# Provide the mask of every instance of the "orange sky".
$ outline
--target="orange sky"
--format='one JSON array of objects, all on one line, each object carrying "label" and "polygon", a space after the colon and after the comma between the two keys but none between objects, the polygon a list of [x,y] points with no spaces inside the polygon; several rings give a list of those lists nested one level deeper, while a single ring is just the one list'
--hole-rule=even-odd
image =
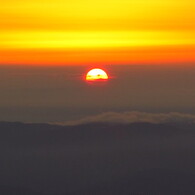
[{"label": "orange sky", "polygon": [[121,64],[144,63],[191,62],[195,62],[195,0],[106,0],[96,0],[92,1],[86,0],[74,0],[70,1],[60,0],[31,0],[27,1],[23,0],[8,0],[0,2],[0,64],[27,64],[44,65],[48,64],[55,65],[84,64]]}]

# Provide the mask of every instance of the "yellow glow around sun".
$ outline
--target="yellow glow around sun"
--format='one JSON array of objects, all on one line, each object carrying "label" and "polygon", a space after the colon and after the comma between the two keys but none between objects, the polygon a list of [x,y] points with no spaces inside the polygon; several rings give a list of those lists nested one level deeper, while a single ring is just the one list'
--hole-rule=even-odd
[{"label": "yellow glow around sun", "polygon": [[87,74],[86,76],[86,80],[89,81],[103,80],[107,80],[108,79],[108,75],[107,74],[104,70],[97,68],[90,70]]}]

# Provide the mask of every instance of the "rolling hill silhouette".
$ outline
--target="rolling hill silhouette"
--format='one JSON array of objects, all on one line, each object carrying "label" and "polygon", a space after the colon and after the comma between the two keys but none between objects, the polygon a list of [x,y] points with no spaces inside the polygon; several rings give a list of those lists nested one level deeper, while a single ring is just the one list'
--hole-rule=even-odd
[{"label": "rolling hill silhouette", "polygon": [[0,165],[0,194],[5,195],[64,195],[99,195],[138,194],[142,195],[151,194],[164,194],[168,195],[179,194],[195,194],[195,168],[194,164],[195,156],[195,125],[135,123],[126,125],[120,124],[93,123],[89,124],[73,126],[65,126],[45,124],[26,124],[15,122],[0,122],[0,152],[1,156]]}]

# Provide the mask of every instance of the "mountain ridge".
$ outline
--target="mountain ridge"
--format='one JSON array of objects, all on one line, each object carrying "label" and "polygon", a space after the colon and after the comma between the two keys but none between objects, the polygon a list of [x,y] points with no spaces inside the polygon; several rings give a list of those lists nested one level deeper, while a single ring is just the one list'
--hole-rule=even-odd
[{"label": "mountain ridge", "polygon": [[136,195],[157,194],[186,194],[193,195],[195,192],[194,182],[195,178],[195,169],[193,161],[195,154],[195,131],[192,125],[187,126],[179,124],[157,124],[143,123],[121,124],[109,124],[93,123],[74,126],[67,126],[48,124],[40,124],[13,122],[0,122],[0,151],[1,155],[0,164],[0,193],[11,195],[31,194],[42,195],[86,195],[90,194],[99,195],[138,194]]}]

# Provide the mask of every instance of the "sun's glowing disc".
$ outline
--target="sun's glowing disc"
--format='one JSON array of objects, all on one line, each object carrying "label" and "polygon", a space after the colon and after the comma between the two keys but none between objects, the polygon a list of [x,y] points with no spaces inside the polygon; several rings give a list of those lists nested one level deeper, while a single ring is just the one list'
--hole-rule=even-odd
[{"label": "sun's glowing disc", "polygon": [[108,79],[108,75],[107,74],[104,70],[97,68],[91,70],[87,73],[86,78],[86,80],[89,81],[95,81],[102,80],[106,80]]}]

